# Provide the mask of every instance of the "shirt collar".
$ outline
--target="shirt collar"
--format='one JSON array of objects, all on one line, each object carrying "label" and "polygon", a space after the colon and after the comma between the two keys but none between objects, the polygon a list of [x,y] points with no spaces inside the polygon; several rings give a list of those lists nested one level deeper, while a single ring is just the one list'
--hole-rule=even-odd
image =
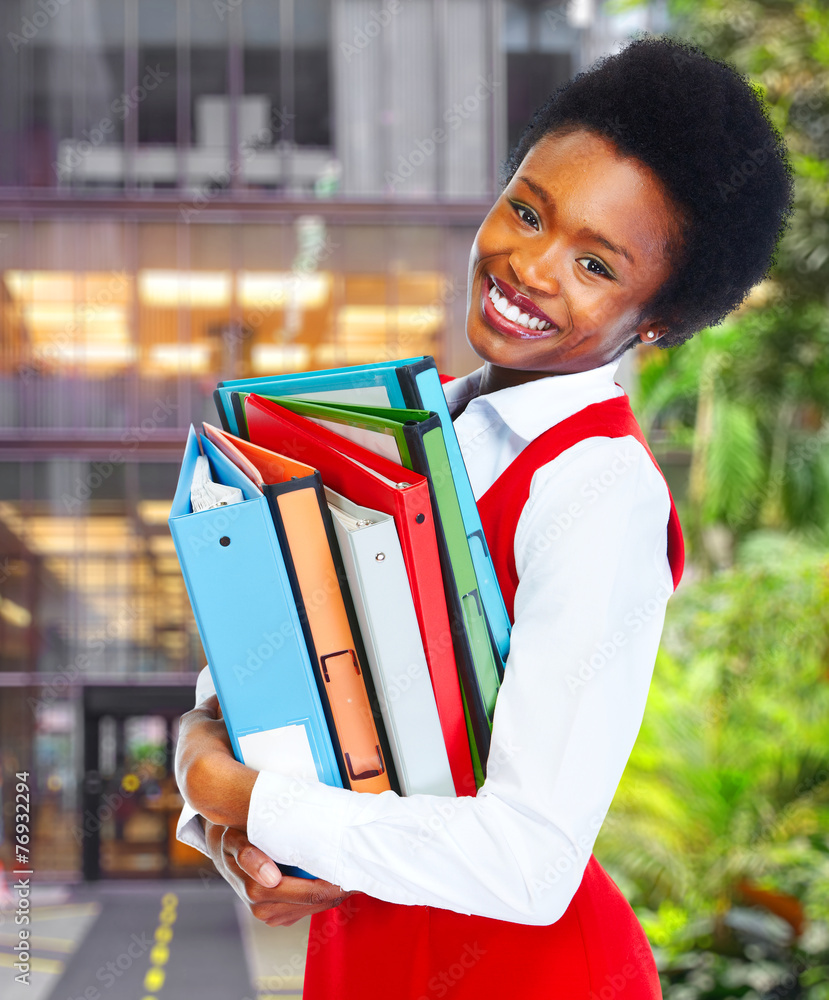
[{"label": "shirt collar", "polygon": [[619,359],[589,371],[546,377],[479,396],[483,367],[467,375],[444,384],[444,390],[449,408],[453,414],[469,399],[465,413],[483,412],[486,408],[492,411],[516,434],[528,442],[570,415],[599,400],[623,394],[623,390],[614,383],[614,377],[620,363]]}]

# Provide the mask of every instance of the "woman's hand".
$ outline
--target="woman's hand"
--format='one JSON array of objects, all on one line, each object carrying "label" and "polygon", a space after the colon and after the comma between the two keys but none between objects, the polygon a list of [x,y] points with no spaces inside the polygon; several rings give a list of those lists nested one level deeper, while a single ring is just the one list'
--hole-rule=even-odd
[{"label": "woman's hand", "polygon": [[337,886],[320,879],[309,880],[282,875],[271,859],[252,844],[241,830],[205,821],[204,826],[208,851],[218,871],[248,907],[253,916],[270,926],[288,926],[305,916],[337,906],[349,895]]},{"label": "woman's hand", "polygon": [[176,776],[179,787],[188,803],[204,817],[213,823],[242,829],[246,827],[250,798],[257,772],[235,760],[217,698],[213,695],[182,716],[176,750]]}]

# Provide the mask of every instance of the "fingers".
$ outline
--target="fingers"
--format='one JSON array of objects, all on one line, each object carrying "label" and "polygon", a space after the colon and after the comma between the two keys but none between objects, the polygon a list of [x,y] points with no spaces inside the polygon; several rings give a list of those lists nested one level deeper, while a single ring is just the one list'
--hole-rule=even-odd
[{"label": "fingers", "polygon": [[[222,838],[222,849],[235,863],[242,872],[255,881],[250,888],[249,895],[253,901],[277,901],[296,905],[326,907],[339,904],[346,895],[340,887],[321,879],[305,879],[283,875],[272,860],[263,852],[250,843],[245,834],[234,828],[227,828]],[[278,894],[272,891],[278,887]]]},{"label": "fingers", "polygon": [[206,833],[209,849],[220,872],[246,904],[254,917],[270,926],[289,926],[306,916],[337,906],[352,893],[343,891],[340,887],[321,879],[305,879],[282,875],[272,860],[250,842],[242,831],[234,828],[206,825]]},{"label": "fingers", "polygon": [[182,715],[182,719],[193,719],[197,718],[215,721],[220,718],[220,710],[217,695],[210,695],[187,712]]},{"label": "fingers", "polygon": [[340,887],[320,879],[306,879],[283,875],[276,892],[272,890],[265,890],[261,896],[257,891],[256,896],[263,901],[267,898],[281,903],[312,908],[326,909],[340,904],[349,893],[344,892]]},{"label": "fingers", "polygon": [[[256,887],[251,889],[252,900],[249,905],[252,916],[270,926],[289,926],[306,916],[336,907],[352,894],[321,880],[298,879],[288,876],[284,876],[277,890],[267,890]],[[281,898],[277,900],[271,898],[277,894],[282,897],[290,892],[294,900],[290,901]],[[297,887],[293,883],[303,883]]]},{"label": "fingers", "polygon": [[273,888],[280,884],[282,875],[275,863],[263,852],[250,843],[246,836],[239,830],[232,828],[227,828],[222,839],[222,846],[225,853],[231,855],[240,869],[262,886],[266,888]]},{"label": "fingers", "polygon": [[208,713],[213,717],[219,719],[222,717],[221,709],[219,703],[218,698],[216,694],[212,694],[206,698],[196,706],[197,709],[201,709]]}]

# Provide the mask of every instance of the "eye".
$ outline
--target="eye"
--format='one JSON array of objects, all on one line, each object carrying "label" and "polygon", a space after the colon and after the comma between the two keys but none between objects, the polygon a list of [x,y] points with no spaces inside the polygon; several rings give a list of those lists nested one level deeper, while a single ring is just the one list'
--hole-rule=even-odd
[{"label": "eye", "polygon": [[539,221],[534,212],[523,204],[516,202],[510,202],[521,221],[530,226],[537,231],[540,228]]},{"label": "eye", "polygon": [[608,269],[597,259],[590,257],[583,257],[577,259],[589,273],[611,278],[612,276]]}]

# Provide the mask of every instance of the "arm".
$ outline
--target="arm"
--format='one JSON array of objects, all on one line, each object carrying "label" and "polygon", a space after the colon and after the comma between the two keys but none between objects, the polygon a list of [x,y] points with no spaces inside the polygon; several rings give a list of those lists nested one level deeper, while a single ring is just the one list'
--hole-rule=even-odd
[{"label": "arm", "polygon": [[264,772],[255,779],[247,818],[249,840],[272,856],[303,867],[339,885],[397,903],[429,905],[529,924],[551,924],[563,914],[575,892],[640,726],[671,582],[666,553],[667,488],[641,445],[629,439],[594,439],[581,443],[538,472],[515,538],[519,583],[509,665],[496,710],[487,781],[476,797],[453,799],[430,796],[362,795]]},{"label": "arm", "polygon": [[[189,785],[200,780],[205,789],[205,801],[201,805],[201,813],[186,802],[179,821],[177,836],[210,857],[219,873],[231,886],[256,918],[271,926],[290,925],[305,916],[339,905],[348,894],[339,887],[320,879],[310,880],[283,876],[269,856],[251,844],[244,830],[250,794],[256,774],[233,758],[209,671],[206,666],[199,675],[196,688],[196,707],[182,718],[176,756],[176,774],[183,794],[187,797]],[[224,798],[219,812],[213,813],[212,783],[221,784],[225,776],[232,794]],[[193,772],[206,768],[207,778],[199,779]],[[205,818],[205,814],[220,819],[216,824]]]},{"label": "arm", "polygon": [[[177,824],[176,836],[180,841],[209,856],[209,850],[205,840],[205,832],[201,816],[187,801],[185,796],[185,802]],[[197,706],[211,696],[215,696],[216,692],[208,666],[205,666],[198,675],[195,692],[195,705]]]}]

